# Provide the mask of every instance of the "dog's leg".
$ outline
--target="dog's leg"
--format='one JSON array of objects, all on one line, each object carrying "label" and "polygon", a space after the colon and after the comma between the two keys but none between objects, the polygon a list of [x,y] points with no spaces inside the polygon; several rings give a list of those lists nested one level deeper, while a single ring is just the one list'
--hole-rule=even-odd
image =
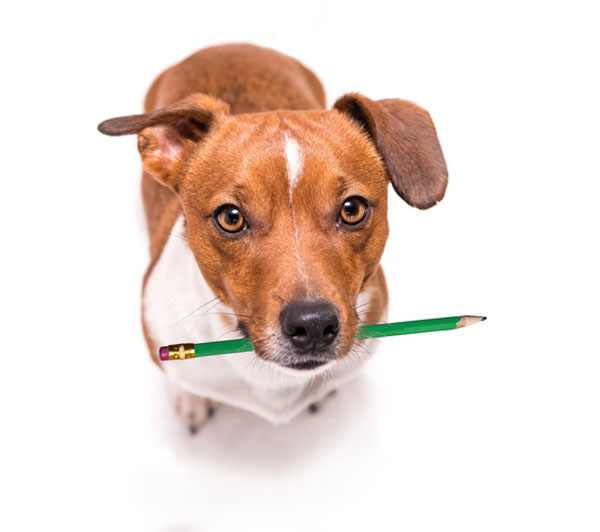
[{"label": "dog's leg", "polygon": [[176,412],[179,418],[187,424],[191,434],[195,434],[200,427],[205,424],[208,419],[214,415],[215,411],[215,406],[214,402],[206,398],[195,395],[174,384],[171,384],[171,392],[174,402]]},{"label": "dog's leg", "polygon": [[308,411],[312,414],[316,414],[321,408],[328,399],[330,397],[334,395],[337,391],[338,390],[331,390],[326,396],[315,402],[310,404],[308,407]]}]

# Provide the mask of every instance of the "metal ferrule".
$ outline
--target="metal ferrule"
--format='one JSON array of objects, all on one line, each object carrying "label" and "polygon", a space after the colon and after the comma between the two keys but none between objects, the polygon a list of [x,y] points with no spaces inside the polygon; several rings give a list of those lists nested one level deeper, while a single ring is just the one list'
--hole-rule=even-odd
[{"label": "metal ferrule", "polygon": [[184,344],[177,344],[168,346],[169,354],[169,360],[180,360],[187,359],[195,357],[195,353],[194,344],[190,343],[186,343]]}]

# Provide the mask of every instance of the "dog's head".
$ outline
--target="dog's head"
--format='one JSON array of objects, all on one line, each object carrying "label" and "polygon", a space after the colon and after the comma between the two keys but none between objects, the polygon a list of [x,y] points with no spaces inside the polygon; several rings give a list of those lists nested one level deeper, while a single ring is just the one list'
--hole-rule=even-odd
[{"label": "dog's head", "polygon": [[186,217],[189,242],[201,272],[217,296],[234,310],[240,329],[249,336],[259,357],[294,369],[312,368],[347,355],[355,340],[357,325],[356,299],[378,267],[388,234],[387,215],[387,186],[390,181],[398,194],[411,205],[422,209],[431,207],[444,196],[448,172],[429,113],[412,103],[396,99],[375,101],[354,93],[343,97],[328,111],[284,111],[230,115],[226,103],[203,94],[193,94],[172,106],[141,115],[110,119],[99,125],[100,131],[110,135],[138,134],[138,146],[145,171],[178,195]]}]

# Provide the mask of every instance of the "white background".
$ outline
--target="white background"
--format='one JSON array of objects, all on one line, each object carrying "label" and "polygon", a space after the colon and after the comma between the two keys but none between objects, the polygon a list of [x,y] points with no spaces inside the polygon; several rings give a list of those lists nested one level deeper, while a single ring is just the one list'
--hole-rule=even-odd
[{"label": "white background", "polygon": [[[1,8],[2,83],[0,224],[2,235],[0,327],[2,331],[0,517],[1,530],[127,530],[184,532],[200,530],[437,530],[598,530],[600,526],[600,403],[598,241],[599,146],[598,19],[591,2],[370,2],[175,2],[21,3]],[[360,91],[372,98],[399,97],[416,101],[433,114],[451,177],[445,201],[429,211],[416,211],[390,193],[391,234],[384,258],[391,296],[391,321],[471,313],[488,315],[488,322],[459,331],[388,339],[358,378],[340,390],[315,417],[305,413],[288,425],[274,426],[250,414],[224,406],[195,438],[173,417],[161,373],[150,363],[139,325],[139,291],[147,254],[138,189],[140,168],[134,138],[107,138],[94,130],[107,117],[140,112],[143,95],[156,74],[204,45],[243,40],[269,46],[299,58],[323,79],[330,102],[347,91]]]}]

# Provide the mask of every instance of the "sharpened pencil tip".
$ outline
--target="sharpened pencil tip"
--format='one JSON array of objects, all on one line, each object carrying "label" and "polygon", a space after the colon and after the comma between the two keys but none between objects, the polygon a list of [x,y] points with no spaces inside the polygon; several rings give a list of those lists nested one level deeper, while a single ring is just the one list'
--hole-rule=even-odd
[{"label": "sharpened pencil tip", "polygon": [[462,316],[460,320],[455,327],[459,328],[467,326],[484,321],[488,317],[467,315],[468,316]]}]

